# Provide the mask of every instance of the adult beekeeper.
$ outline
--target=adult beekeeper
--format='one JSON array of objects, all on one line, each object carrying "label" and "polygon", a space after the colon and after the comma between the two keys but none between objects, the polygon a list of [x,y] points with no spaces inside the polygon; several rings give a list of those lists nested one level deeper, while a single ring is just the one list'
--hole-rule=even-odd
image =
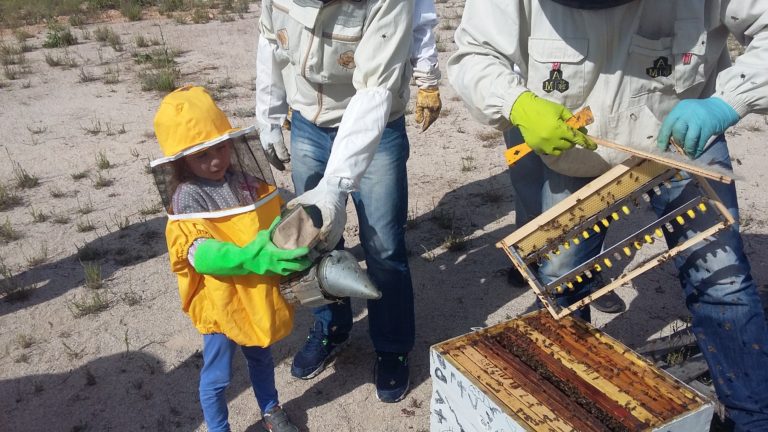
[{"label": "adult beekeeper", "polygon": [[[412,74],[411,55],[413,0],[372,0],[327,2],[315,0],[264,0],[259,32],[269,47],[260,46],[260,51],[272,53],[273,68],[265,69],[263,60],[259,59],[260,70],[268,70],[274,88],[285,90],[284,98],[293,110],[291,126],[291,155],[292,177],[297,197],[288,206],[318,206],[323,216],[322,239],[332,247],[341,241],[346,219],[346,200],[351,196],[358,214],[360,239],[365,254],[369,276],[382,292],[381,300],[368,301],[369,329],[376,353],[374,381],[378,398],[385,402],[397,402],[405,396],[409,386],[408,354],[413,346],[415,334],[412,284],[405,246],[404,229],[407,216],[407,184],[406,165],[409,149],[404,117]],[[315,322],[304,345],[294,358],[291,373],[304,380],[317,376],[348,339],[353,322],[349,300],[315,309]]]},{"label": "adult beekeeper", "polygon": [[[447,66],[450,80],[477,120],[503,130],[514,124],[538,155],[526,169],[542,181],[522,181],[513,185],[516,190],[541,190],[541,194],[516,194],[518,199],[536,195],[544,211],[626,157],[606,148],[596,148],[585,134],[564,124],[574,110],[589,105],[596,116],[589,134],[644,150],[656,147],[666,150],[673,136],[690,158],[731,170],[728,150],[723,133],[747,113],[768,111],[768,1],[685,0],[537,1],[467,0],[455,38],[458,48]],[[692,329],[709,367],[719,399],[726,406],[727,422],[739,431],[768,430],[768,333],[764,314],[736,224],[710,241],[698,244],[675,259],[688,308],[693,316]],[[539,276],[545,283],[553,280],[569,268],[599,253],[603,238],[595,236],[540,267]],[[683,178],[652,200],[656,212],[663,213],[668,205],[692,198],[699,193]],[[739,219],[735,185],[712,185],[734,216]],[[665,236],[670,247],[697,234],[699,225],[695,221]],[[747,50],[731,65],[726,40],[731,33]],[[584,283],[558,299],[562,305],[571,304],[589,293],[590,287]],[[588,307],[579,314],[589,320]]]}]

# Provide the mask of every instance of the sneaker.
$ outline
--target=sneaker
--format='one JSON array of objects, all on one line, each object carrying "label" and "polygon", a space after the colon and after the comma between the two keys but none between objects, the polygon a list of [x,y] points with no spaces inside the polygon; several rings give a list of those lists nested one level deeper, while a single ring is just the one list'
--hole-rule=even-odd
[{"label": "sneaker", "polygon": [[405,396],[409,388],[409,368],[408,364],[407,353],[399,353],[377,352],[377,358],[374,369],[374,383],[376,387],[377,398],[382,402],[389,403],[393,403],[401,401]]},{"label": "sneaker", "polygon": [[291,423],[286,412],[279,406],[278,406],[264,414],[261,424],[265,431],[274,432],[297,432],[300,430],[295,425]]},{"label": "sneaker", "polygon": [[335,335],[333,340],[323,333],[322,322],[315,322],[306,341],[298,353],[294,357],[291,369],[291,373],[294,377],[302,379],[311,379],[321,373],[330,361],[346,344],[349,338],[349,334]]},{"label": "sneaker", "polygon": [[611,291],[596,299],[589,304],[596,309],[600,311],[605,313],[614,314],[622,312],[626,310],[626,305],[622,299],[613,291]]}]

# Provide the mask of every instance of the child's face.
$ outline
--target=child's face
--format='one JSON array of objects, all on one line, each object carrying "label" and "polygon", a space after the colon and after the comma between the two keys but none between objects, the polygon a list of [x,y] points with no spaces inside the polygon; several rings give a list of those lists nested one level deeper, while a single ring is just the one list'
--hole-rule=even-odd
[{"label": "child's face", "polygon": [[202,151],[191,154],[184,157],[187,166],[194,175],[201,178],[211,180],[221,180],[224,176],[230,164],[231,148],[231,142],[228,140]]}]

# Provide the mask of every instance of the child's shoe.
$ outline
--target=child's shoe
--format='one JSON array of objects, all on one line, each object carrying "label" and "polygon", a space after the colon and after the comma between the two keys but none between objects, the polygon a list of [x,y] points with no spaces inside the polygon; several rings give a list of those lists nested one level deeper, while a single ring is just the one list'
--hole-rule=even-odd
[{"label": "child's shoe", "polygon": [[261,422],[265,431],[274,432],[298,432],[299,430],[295,425],[291,423],[286,412],[279,406],[276,406],[268,412],[264,414]]}]

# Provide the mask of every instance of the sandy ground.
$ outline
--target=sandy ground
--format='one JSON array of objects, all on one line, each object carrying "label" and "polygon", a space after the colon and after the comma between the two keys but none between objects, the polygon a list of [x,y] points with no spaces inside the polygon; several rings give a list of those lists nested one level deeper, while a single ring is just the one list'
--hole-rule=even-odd
[{"label": "sandy ground", "polygon": [[[160,155],[152,133],[152,117],[162,95],[141,91],[132,55],[135,35],[164,39],[168,47],[182,51],[178,59],[184,81],[214,88],[222,106],[239,126],[253,123],[256,26],[260,5],[252,3],[250,13],[234,21],[184,25],[158,17],[130,23],[117,20],[110,25],[121,37],[126,49],[119,53],[74,30],[81,42],[67,51],[82,66],[68,69],[47,66],[44,54],[64,55],[64,49],[41,49],[45,31],[33,28],[32,51],[26,54],[30,72],[0,88],[0,181],[23,199],[23,204],[0,213],[0,224],[8,222],[23,238],[0,244],[0,256],[19,282],[30,287],[30,298],[18,302],[0,301],[0,431],[204,430],[197,394],[201,339],[179,308],[175,279],[169,270],[163,235],[165,216],[149,211],[159,200],[150,176],[145,172],[146,160]],[[531,307],[534,299],[530,291],[508,287],[504,276],[510,262],[493,244],[513,231],[513,197],[503,161],[501,136],[471,119],[445,78],[442,85],[443,115],[427,133],[419,134],[408,116],[411,153],[409,162],[410,214],[408,238],[416,297],[417,341],[411,357],[412,390],[403,402],[389,405],[377,402],[371,380],[374,355],[367,333],[367,320],[363,302],[355,303],[357,314],[351,344],[327,370],[310,382],[290,377],[290,362],[312,321],[308,310],[297,310],[294,334],[274,346],[278,387],[284,406],[302,428],[319,431],[428,431],[430,386],[428,348],[435,343],[515,316]],[[767,198],[759,186],[766,183],[766,117],[751,115],[728,133],[737,173],[743,235],[758,283],[764,288],[768,279]],[[682,327],[680,319],[688,316],[671,266],[645,273],[619,292],[629,304],[629,311],[616,317],[595,313],[593,323],[633,347]],[[252,430],[260,417],[242,360],[238,358],[229,396],[230,420],[235,431]],[[73,313],[74,304],[93,297],[93,290],[84,286],[85,276],[77,251],[95,253],[105,282],[99,293],[111,305],[107,311],[76,318]],[[452,35],[464,3],[458,0],[437,5],[443,21],[438,28],[442,65],[453,50]],[[14,189],[14,163],[40,179],[33,189]],[[119,83],[109,85],[100,80],[80,82],[81,69],[99,79],[110,69],[119,69]],[[443,244],[450,234],[467,236],[466,250],[449,252]],[[346,240],[358,254],[355,213],[351,211]],[[58,216],[58,221],[33,222],[32,211]],[[100,172],[95,165],[100,151],[114,166]],[[278,182],[290,197],[291,184],[287,173],[278,173]],[[96,189],[98,176],[112,180],[111,186]],[[89,177],[75,181],[71,175],[88,169]],[[78,232],[88,221],[96,227],[92,232]],[[34,263],[46,248],[47,256],[42,263]]]}]

